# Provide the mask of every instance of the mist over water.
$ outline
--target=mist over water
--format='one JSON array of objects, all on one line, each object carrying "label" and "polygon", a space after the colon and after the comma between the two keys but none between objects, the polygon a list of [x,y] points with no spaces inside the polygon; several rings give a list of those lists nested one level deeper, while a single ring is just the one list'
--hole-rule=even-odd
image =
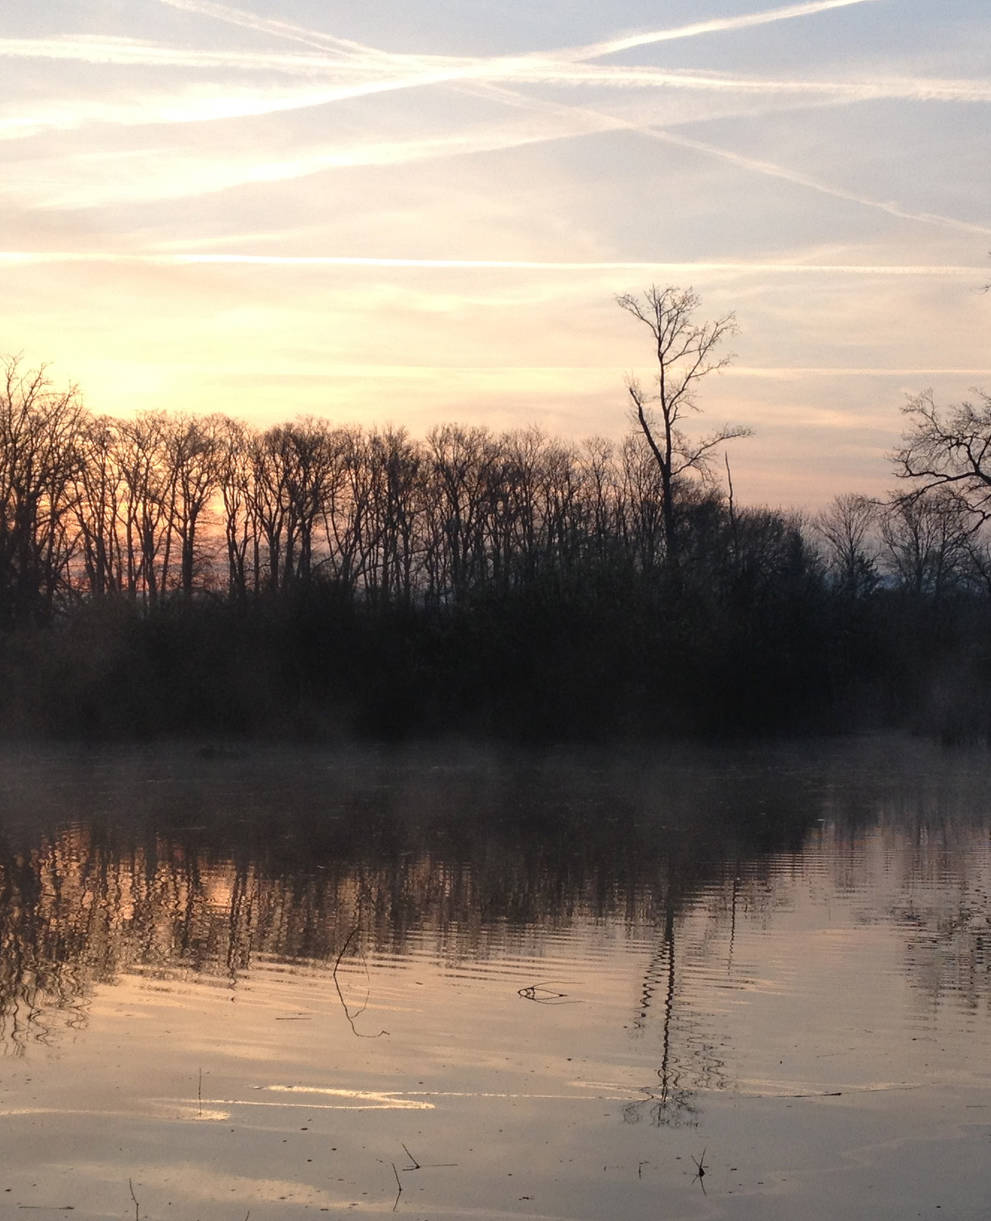
[{"label": "mist over water", "polygon": [[923,1205],[970,1217],[991,1188],[981,1149],[991,1134],[991,849],[987,751],[944,751],[914,740],[878,738],[749,749],[484,754],[453,745],[424,752],[152,749],[7,753],[0,772],[0,1091],[12,1158],[8,1200],[29,1206],[72,1206],[77,1216],[123,1215],[131,1179],[143,1216],[287,1217],[315,1210],[573,1217],[654,1216],[661,1191],[678,1216],[773,1216],[858,1215],[858,1193],[871,1190],[877,1216],[903,1216],[909,1182],[932,1163]]}]

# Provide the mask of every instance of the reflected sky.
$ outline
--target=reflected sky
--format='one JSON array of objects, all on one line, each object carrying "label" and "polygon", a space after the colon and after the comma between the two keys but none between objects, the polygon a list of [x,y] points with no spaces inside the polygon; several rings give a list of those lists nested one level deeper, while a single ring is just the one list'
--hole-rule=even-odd
[{"label": "reflected sky", "polygon": [[[266,753],[251,758],[139,752],[33,760],[6,771],[5,822],[0,831],[0,918],[5,948],[0,999],[8,1038],[19,1043],[26,1019],[40,1039],[51,1021],[81,1021],[88,990],[131,972],[145,978],[202,977],[236,986],[260,963],[342,967],[367,956],[429,953],[446,966],[504,959],[587,924],[614,938],[654,943],[639,991],[639,1024],[670,987],[675,935],[696,941],[694,957],[725,957],[731,977],[737,925],[792,937],[820,926],[823,910],[843,909],[842,941],[877,923],[897,929],[903,941],[905,979],[936,1002],[949,992],[976,1006],[989,997],[985,949],[991,930],[983,756],[956,758],[913,747],[894,773],[882,742],[851,749],[692,752],[655,759],[500,759],[472,756],[443,764],[434,758]],[[528,998],[539,1004],[559,999],[551,993]]]}]

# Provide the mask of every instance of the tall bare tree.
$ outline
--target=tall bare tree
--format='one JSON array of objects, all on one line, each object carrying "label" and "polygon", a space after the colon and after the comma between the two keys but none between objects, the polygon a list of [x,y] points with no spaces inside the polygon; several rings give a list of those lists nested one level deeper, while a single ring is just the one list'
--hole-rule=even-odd
[{"label": "tall bare tree", "polygon": [[653,339],[657,369],[654,378],[656,392],[648,393],[635,377],[626,383],[638,425],[646,439],[660,473],[664,534],[667,556],[674,563],[677,559],[677,481],[693,473],[707,478],[713,453],[726,441],[750,435],[750,428],[727,425],[699,439],[686,436],[680,424],[687,413],[700,410],[694,395],[701,379],[725,366],[731,358],[717,355],[722,342],[736,332],[735,316],[731,313],[712,321],[698,322],[694,319],[701,302],[695,290],[652,286],[639,297],[628,293],[617,297],[618,305],[648,328]]}]

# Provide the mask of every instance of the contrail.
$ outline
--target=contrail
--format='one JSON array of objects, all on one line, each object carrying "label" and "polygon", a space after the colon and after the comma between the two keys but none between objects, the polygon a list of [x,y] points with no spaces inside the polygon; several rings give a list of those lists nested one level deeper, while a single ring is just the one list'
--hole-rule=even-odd
[{"label": "contrail", "polygon": [[839,8],[880,2],[876,0],[817,0],[735,17],[716,18],[667,29],[641,32],[551,52],[527,52],[517,55],[482,58],[465,58],[394,55],[369,46],[281,21],[265,19],[232,7],[203,0],[159,0],[170,7],[222,20],[228,23],[300,42],[314,50],[335,52],[335,56],[280,56],[267,53],[190,51],[132,39],[107,37],[98,38],[0,39],[0,56],[82,59],[92,62],[140,63],[195,66],[274,67],[309,71],[347,63],[353,67],[357,64],[376,69],[412,66],[416,71],[377,83],[380,89],[397,89],[475,79],[517,80],[542,63],[550,68],[561,63],[579,63],[658,43],[738,30],[817,14]]},{"label": "contrail", "polygon": [[212,18],[243,28],[276,36],[317,49],[338,51],[355,58],[360,57],[378,56],[384,61],[392,60],[392,56],[384,52],[377,52],[371,47],[282,20],[261,17],[252,13],[210,0],[159,0],[166,6],[174,9]]},{"label": "contrail", "polygon": [[[312,151],[289,160],[228,167],[213,166],[193,185],[184,178],[172,178],[170,188],[155,192],[155,197],[172,198],[215,192],[250,183],[288,181],[336,169],[413,163],[421,160],[502,150],[615,130],[628,130],[650,139],[720,159],[728,164],[894,217],[985,237],[991,236],[990,226],[935,213],[909,209],[895,202],[881,200],[821,181],[806,173],[591,107],[565,105],[529,98],[513,90],[489,85],[480,87],[486,95],[531,112],[541,112],[564,125],[523,131],[488,128],[464,136],[448,135],[401,142],[381,141]],[[42,207],[85,206],[88,200],[78,191],[70,190],[64,201],[57,197],[47,200]],[[153,180],[140,175],[133,180],[138,198],[145,198]],[[4,129],[0,121],[0,139]]]},{"label": "contrail", "polygon": [[840,264],[787,261],[702,261],[624,260],[580,261],[412,258],[385,256],[311,255],[292,256],[245,253],[131,253],[107,251],[0,251],[0,265],[17,266],[64,263],[163,266],[255,266],[295,268],[379,268],[448,271],[472,270],[573,272],[628,271],[687,273],[699,272],[749,274],[812,275],[816,276],[845,275],[911,277],[987,277],[985,267],[947,264]]},{"label": "contrail", "polygon": [[503,100],[506,104],[551,114],[574,116],[585,115],[590,121],[599,120],[605,125],[603,130],[609,130],[609,124],[663,143],[685,148],[715,157],[749,171],[780,179],[811,190],[903,219],[991,237],[991,227],[933,213],[906,209],[893,202],[881,201],[825,183],[806,174],[685,136],[679,135],[658,127],[613,115],[600,109],[584,106],[567,106],[542,100],[538,101],[506,87],[486,86],[484,91],[490,96]]},{"label": "contrail", "polygon": [[[233,89],[143,94],[122,102],[73,102],[31,112],[0,114],[0,140],[29,138],[45,131],[67,131],[94,124],[138,127],[162,124],[182,124],[246,118],[305,110],[396,89],[396,82],[369,81],[273,89]],[[536,67],[530,76],[519,72],[516,83],[574,84],[627,90],[664,88],[689,92],[734,94],[765,97],[808,98],[837,103],[886,100],[906,100],[979,103],[991,102],[991,82],[972,80],[892,78],[865,80],[805,80],[741,77],[728,74],[689,72],[641,67],[604,67],[586,64]],[[475,87],[493,88],[484,82]]]},{"label": "contrail", "polygon": [[[826,81],[802,80],[769,80],[724,76],[714,73],[688,73],[638,66],[605,66],[587,62],[637,47],[794,19],[878,0],[819,0],[727,18],[716,18],[664,30],[642,32],[549,52],[531,52],[485,59],[397,54],[284,21],[265,18],[210,0],[159,0],[166,6],[300,43],[323,54],[312,55],[190,50],[123,38],[0,39],[0,56],[80,59],[88,62],[168,66],[256,68],[306,74],[364,74],[364,79],[346,80],[297,95],[205,101],[202,107],[160,104],[149,113],[139,106],[121,113],[118,121],[144,123],[206,120],[241,117],[314,107],[375,94],[429,86],[480,83],[558,83],[759,93],[793,92],[854,100],[897,97],[931,100],[991,101],[991,86],[987,82],[948,80]],[[16,116],[0,121],[0,138],[28,134],[46,126],[68,126],[64,117],[46,124],[45,119]]]},{"label": "contrail", "polygon": [[[366,167],[392,167],[430,160],[515,149],[614,130],[622,124],[607,117],[565,110],[547,115],[544,121],[510,127],[491,124],[465,134],[457,133],[396,141],[374,140],[306,149],[282,159],[225,161],[200,158],[187,170],[179,150],[171,166],[147,154],[129,151],[79,156],[91,175],[93,185],[80,185],[70,180],[66,167],[74,158],[53,160],[54,175],[43,178],[45,193],[32,201],[35,207],[49,209],[76,209],[99,206],[112,200],[116,203],[185,198],[215,193],[246,185],[293,181],[322,173]],[[126,163],[130,171],[124,180],[93,171],[104,165],[108,171]],[[22,202],[32,196],[28,185],[19,183],[16,192]],[[0,196],[16,193],[12,179],[0,188]]]},{"label": "contrail", "polygon": [[210,68],[232,68],[246,70],[283,71],[292,74],[312,74],[342,67],[340,60],[326,54],[303,55],[240,51],[210,51],[177,47],[124,37],[79,35],[74,37],[0,39],[0,58],[33,58],[126,66]]},{"label": "contrail", "polygon": [[845,101],[899,100],[991,102],[991,82],[980,80],[941,78],[876,77],[845,80],[808,78],[767,78],[733,75],[726,73],[665,69],[646,66],[607,66],[595,64],[548,61],[545,65],[535,64],[529,74],[524,67],[516,71],[511,79],[518,84],[564,84],[598,86],[619,89],[669,88],[705,92],[738,92],[748,94],[788,94],[826,96]]},{"label": "contrail", "polygon": [[573,57],[581,60],[601,57],[647,45],[710,34],[751,28],[779,21],[815,15],[827,11],[868,3],[876,3],[880,0],[811,0],[811,1],[734,17],[716,18],[669,29],[629,35],[559,53],[564,57]]},{"label": "contrail", "polygon": [[[642,46],[724,32],[747,29],[780,21],[812,16],[836,9],[876,2],[880,0],[809,0],[805,2],[734,17],[715,18],[671,28],[630,34],[548,53],[536,52],[478,60],[464,60],[453,70],[458,77],[463,72],[487,74],[491,65],[513,65],[536,59],[581,61],[600,58]],[[263,19],[239,9],[205,0],[159,0],[167,6],[216,18],[238,26],[267,32],[315,46],[345,48],[354,54],[374,57],[379,62],[399,62],[412,60],[425,65],[432,63],[432,57],[389,55],[367,45],[338,39],[315,30],[280,21]]]},{"label": "contrail", "polygon": [[[76,102],[33,112],[0,114],[0,140],[26,138],[51,130],[71,130],[90,124],[133,126],[192,123],[253,117],[310,109],[383,91],[382,82],[376,80],[275,89],[233,89],[143,94],[124,103]],[[516,83],[574,84],[627,90],[661,88],[704,93],[736,93],[755,96],[809,98],[838,102],[905,100],[981,103],[991,102],[991,81],[942,79],[888,78],[857,80],[773,79],[639,67],[608,67],[586,64],[535,67],[530,76],[519,72]],[[395,82],[389,81],[385,90],[395,89]]]},{"label": "contrail", "polygon": [[710,155],[750,171],[789,182],[831,197],[883,212],[895,217],[991,237],[991,227],[935,213],[906,209],[895,203],[878,200],[825,183],[799,171],[792,170],[761,159],[752,158],[708,143],[647,126],[637,128],[641,133],[659,141]]}]

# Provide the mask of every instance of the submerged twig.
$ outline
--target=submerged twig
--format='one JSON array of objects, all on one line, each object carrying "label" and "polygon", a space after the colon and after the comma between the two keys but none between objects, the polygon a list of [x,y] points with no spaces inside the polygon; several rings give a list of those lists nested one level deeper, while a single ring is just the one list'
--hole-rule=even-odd
[{"label": "submerged twig", "polygon": [[128,1182],[130,1194],[135,1207],[135,1221],[140,1221],[140,1206],[134,1191],[132,1179],[129,1177]]},{"label": "submerged twig", "polygon": [[567,999],[567,994],[556,991],[543,982],[518,989],[518,995],[522,998],[541,1004],[578,1003]]},{"label": "submerged twig", "polygon": [[424,1168],[449,1168],[457,1166],[459,1163],[420,1163],[407,1147],[405,1143],[401,1142],[400,1143],[410,1161],[411,1165],[400,1168],[405,1172],[410,1172]]},{"label": "submerged twig", "polygon": [[696,1166],[696,1177],[704,1194],[707,1194],[705,1188],[704,1179],[707,1169],[704,1160],[707,1149],[705,1146],[700,1157],[696,1158],[692,1155],[692,1159]]},{"label": "submerged twig", "polygon": [[362,961],[366,975],[366,982],[368,986],[365,999],[361,1005],[352,1012],[345,999],[338,978],[338,972],[343,958],[351,942],[359,931],[360,926],[355,925],[348,934],[337,956],[332,976],[344,1013],[354,1035],[361,1038],[379,1038],[390,1033],[384,1029],[373,1035],[360,1032],[356,1028],[355,1019],[363,1013],[367,1007],[370,991],[370,977],[363,956]]},{"label": "submerged twig", "polygon": [[403,1192],[403,1188],[395,1162],[391,1163],[397,1185],[397,1193],[392,1210],[393,1212],[397,1211],[400,1198]]}]

